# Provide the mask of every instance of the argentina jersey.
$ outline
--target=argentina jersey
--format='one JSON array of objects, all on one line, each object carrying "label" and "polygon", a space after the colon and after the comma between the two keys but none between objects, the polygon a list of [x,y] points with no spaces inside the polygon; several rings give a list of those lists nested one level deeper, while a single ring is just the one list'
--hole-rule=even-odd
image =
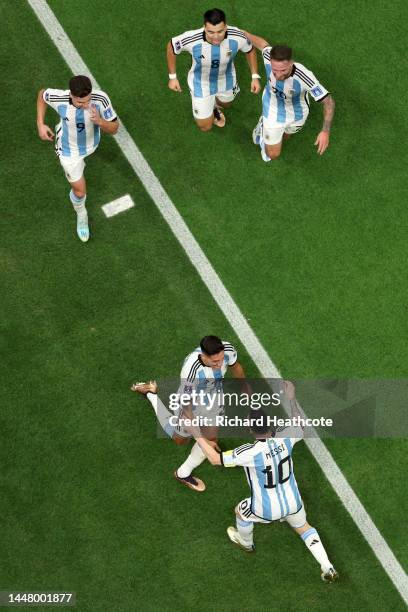
[{"label": "argentina jersey", "polygon": [[278,520],[299,511],[302,507],[302,501],[293,470],[292,453],[293,445],[302,438],[302,429],[295,430],[291,428],[290,435],[297,435],[301,437],[268,438],[256,441],[252,444],[245,444],[239,447],[221,454],[222,463],[226,467],[244,466],[251,493],[251,507],[247,510],[261,519],[268,521]]},{"label": "argentina jersey", "polygon": [[270,61],[270,54],[272,47],[265,47],[262,52],[266,72],[267,82],[263,94],[263,116],[269,127],[280,127],[283,125],[297,122],[302,125],[307,118],[309,111],[309,102],[308,98],[309,93],[315,101],[322,101],[329,93],[326,89],[317,79],[313,73],[300,63],[294,63],[291,74],[285,80],[278,80],[274,77]]},{"label": "argentina jersey", "polygon": [[227,30],[224,40],[218,45],[213,45],[206,41],[204,28],[186,32],[178,36],[173,37],[171,41],[174,53],[178,55],[185,50],[192,55],[192,65],[188,75],[188,85],[193,96],[201,98],[232,90],[237,87],[236,73],[234,59],[239,50],[246,53],[252,50],[252,45],[243,32],[237,28],[230,26]]},{"label": "argentina jersey", "polygon": [[185,360],[180,375],[180,384],[179,393],[186,395],[194,393],[200,394],[199,399],[196,395],[196,408],[199,413],[201,409],[207,409],[211,405],[216,409],[221,409],[223,405],[222,395],[216,397],[218,398],[216,402],[210,397],[215,394],[222,393],[222,381],[229,366],[233,366],[237,361],[237,353],[234,347],[229,343],[223,340],[224,352],[224,358],[222,366],[218,369],[214,369],[204,364],[201,358],[201,347],[196,348]]},{"label": "argentina jersey", "polygon": [[77,108],[72,103],[69,90],[49,89],[44,90],[43,97],[44,101],[56,111],[60,117],[60,121],[56,127],[56,149],[57,155],[69,158],[82,157],[89,155],[97,148],[100,140],[100,127],[93,123],[90,118],[90,111],[91,105],[95,106],[104,120],[114,121],[117,117],[107,93],[97,90],[92,91],[89,108]]}]

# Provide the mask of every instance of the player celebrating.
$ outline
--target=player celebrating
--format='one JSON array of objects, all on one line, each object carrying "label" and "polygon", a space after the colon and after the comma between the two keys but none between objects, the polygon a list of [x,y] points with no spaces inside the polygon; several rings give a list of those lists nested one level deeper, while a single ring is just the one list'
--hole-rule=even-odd
[{"label": "player celebrating", "polygon": [[[293,471],[292,452],[294,444],[304,436],[301,428],[287,428],[280,432],[278,437],[272,434],[265,413],[261,410],[251,410],[250,417],[253,423],[252,430],[256,439],[255,443],[243,445],[230,451],[219,453],[201,435],[197,428],[188,428],[211,463],[227,467],[244,466],[251,492],[251,496],[241,501],[235,508],[237,528],[229,527],[227,533],[231,541],[247,552],[254,552],[253,533],[254,523],[269,523],[276,520],[285,521],[300,535],[307,548],[321,566],[321,577],[323,581],[332,582],[337,579],[338,575],[327,555],[318,533],[306,520],[306,514]],[[292,417],[302,416],[295,397],[294,384],[285,380],[284,391],[291,404]]]},{"label": "player celebrating", "polygon": [[[110,100],[105,92],[92,89],[91,80],[86,76],[77,75],[71,78],[69,84],[69,90],[49,89],[41,89],[38,94],[37,101],[37,125],[39,137],[43,140],[53,141],[55,136],[55,149],[66,176],[71,186],[69,197],[77,215],[77,234],[82,242],[87,242],[89,238],[89,231],[87,211],[85,206],[86,196],[86,182],[83,174],[85,165],[85,157],[94,152],[99,144],[101,131],[111,134],[116,134],[120,125]],[[56,128],[55,135],[52,129],[44,123],[47,105],[51,106],[60,115],[60,121]]]},{"label": "player celebrating", "polygon": [[[205,395],[209,394],[219,398],[217,394],[222,388],[222,380],[229,368],[235,378],[245,379],[245,374],[243,368],[237,359],[236,349],[229,343],[215,336],[206,336],[201,341],[199,347],[186,357],[181,372],[179,394],[192,395],[194,391],[198,393],[202,390]],[[149,383],[135,383],[131,389],[147,396],[165,433],[174,440],[176,444],[187,444],[191,439],[191,434],[182,425],[172,426],[169,418],[173,416],[157,396],[157,385],[153,381]],[[188,487],[199,492],[204,491],[206,487],[202,480],[192,475],[192,471],[207,458],[199,445],[195,443],[187,459],[175,472],[175,478]],[[223,406],[218,404],[209,413],[207,404],[198,405],[193,403],[186,409],[181,407],[177,415],[180,419],[184,416],[213,416],[223,413]],[[209,445],[214,448],[218,448],[216,440],[217,436],[217,428],[209,426],[201,429]]]},{"label": "player celebrating", "polygon": [[317,151],[321,156],[329,146],[329,135],[334,114],[335,104],[334,99],[322,84],[318,81],[313,73],[301,64],[292,60],[292,49],[285,45],[270,46],[266,40],[252,34],[245,32],[252,44],[261,51],[266,69],[267,81],[263,94],[263,112],[253,132],[253,142],[260,145],[262,158],[266,163],[280,156],[282,145],[282,140],[301,130],[307,118],[309,111],[309,103],[308,99],[309,93],[315,101],[322,103],[324,118],[322,129],[316,139]]},{"label": "player celebrating", "polygon": [[225,117],[219,107],[229,107],[239,91],[234,63],[234,58],[239,50],[247,54],[247,60],[252,74],[251,91],[257,94],[260,90],[260,77],[257,73],[257,62],[256,51],[243,32],[238,28],[227,25],[225,13],[218,9],[207,10],[204,16],[204,27],[196,30],[188,31],[171,39],[167,46],[167,61],[169,73],[169,88],[174,91],[181,92],[181,88],[176,72],[176,56],[185,50],[192,55],[192,66],[188,74],[188,84],[192,98],[193,113],[196,123],[200,130],[205,132],[211,130],[213,124],[219,127],[225,127]]}]

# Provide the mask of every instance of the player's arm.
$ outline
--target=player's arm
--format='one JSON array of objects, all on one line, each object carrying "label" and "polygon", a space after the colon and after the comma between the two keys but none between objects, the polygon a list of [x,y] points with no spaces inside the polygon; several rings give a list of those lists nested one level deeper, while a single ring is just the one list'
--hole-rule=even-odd
[{"label": "player's arm", "polygon": [[167,57],[167,62],[169,77],[168,87],[172,90],[178,92],[182,91],[180,84],[177,78],[176,69],[176,55],[173,49],[172,43],[170,40],[167,45],[167,49],[166,53]]},{"label": "player's arm", "polygon": [[206,439],[200,436],[202,435],[196,436],[193,432],[193,435],[197,442],[209,461],[213,465],[222,465],[221,456],[210,442]]},{"label": "player's arm", "polygon": [[54,132],[50,127],[45,124],[45,116],[47,108],[47,104],[44,100],[43,96],[45,89],[41,89],[38,93],[37,100],[37,125],[38,133],[39,137],[43,140],[53,141],[54,137]]},{"label": "player's arm", "polygon": [[250,386],[246,381],[246,377],[244,369],[242,365],[237,361],[232,365],[228,367],[232,373],[233,377],[238,379],[242,379],[241,392],[252,396],[252,390]]},{"label": "player's arm", "polygon": [[261,91],[260,79],[260,75],[258,74],[257,57],[255,48],[253,47],[246,55],[247,60],[251,73],[251,92],[257,94]]},{"label": "player's arm", "polygon": [[111,134],[112,135],[116,134],[119,128],[119,122],[116,118],[110,121],[104,119],[95,105],[91,104],[90,114],[90,118],[93,123],[99,126],[101,130],[105,133]]},{"label": "player's arm", "polygon": [[266,40],[261,37],[257,36],[246,31],[243,31],[244,33],[253,45],[256,48],[261,51],[266,47],[269,47],[270,45]]},{"label": "player's arm", "polygon": [[233,364],[234,365],[229,366],[230,371],[231,371],[234,378],[239,378],[244,379],[245,377],[245,373],[242,365],[237,361]]},{"label": "player's arm", "polygon": [[283,384],[284,384],[284,392],[289,402],[291,410],[291,418],[298,417],[304,418],[304,416],[297,401],[295,393],[295,388],[294,384],[290,381],[285,380]]},{"label": "player's arm", "polygon": [[323,109],[323,124],[322,129],[318,135],[315,144],[318,148],[317,149],[318,154],[322,155],[325,152],[329,145],[330,131],[334,115],[335,107],[335,102],[331,95],[327,95],[322,101]]}]

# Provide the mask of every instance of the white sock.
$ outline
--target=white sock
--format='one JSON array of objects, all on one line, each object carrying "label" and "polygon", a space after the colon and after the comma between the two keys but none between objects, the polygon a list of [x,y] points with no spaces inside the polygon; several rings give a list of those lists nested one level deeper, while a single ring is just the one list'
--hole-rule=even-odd
[{"label": "white sock", "polygon": [[301,537],[305,544],[319,564],[320,564],[322,571],[327,571],[332,565],[322,544],[318,533],[315,528],[311,528],[304,532]]},{"label": "white sock", "polygon": [[263,136],[261,136],[260,139],[260,143],[259,145],[265,156],[269,161],[270,159],[266,152],[265,145],[263,138]]},{"label": "white sock", "polygon": [[171,438],[173,434],[175,427],[170,424],[169,421],[170,417],[175,415],[169,411],[160,399],[156,393],[147,392],[146,397],[150,402],[155,412],[157,418],[162,428],[167,435]]},{"label": "white sock", "polygon": [[192,471],[202,463],[206,458],[205,454],[203,452],[197,442],[195,442],[188,457],[184,463],[179,467],[177,471],[177,475],[181,478],[185,478],[191,475]]},{"label": "white sock", "polygon": [[254,522],[244,521],[238,517],[236,517],[236,523],[238,532],[241,538],[245,545],[249,547],[253,545],[253,536]]},{"label": "white sock", "polygon": [[82,198],[78,198],[74,193],[72,189],[71,190],[69,196],[74,209],[77,213],[78,215],[82,214],[86,214],[86,209],[85,205],[86,199],[86,195]]}]

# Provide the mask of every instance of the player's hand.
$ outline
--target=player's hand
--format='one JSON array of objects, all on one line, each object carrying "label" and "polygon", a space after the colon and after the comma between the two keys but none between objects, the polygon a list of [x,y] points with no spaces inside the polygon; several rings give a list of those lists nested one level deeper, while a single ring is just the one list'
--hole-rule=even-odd
[{"label": "player's hand", "polygon": [[316,140],[314,144],[317,145],[317,152],[320,156],[321,155],[325,152],[329,145],[329,139],[330,137],[329,132],[325,131],[321,131],[318,135]]},{"label": "player's hand", "polygon": [[182,92],[182,88],[181,87],[178,79],[169,79],[168,86],[172,91],[181,92]]},{"label": "player's hand", "polygon": [[102,120],[100,113],[95,104],[91,104],[90,109],[90,120],[97,125],[101,126]]},{"label": "player's hand", "polygon": [[44,124],[39,126],[38,127],[38,131],[39,137],[43,140],[49,141],[53,141],[54,139],[54,133],[52,129],[48,126]]},{"label": "player's hand", "polygon": [[255,94],[257,94],[261,91],[261,87],[260,80],[258,79],[252,79],[251,84],[251,92]]},{"label": "player's hand", "polygon": [[216,440],[209,440],[207,439],[208,444],[218,452],[221,453],[221,450]]},{"label": "player's hand", "polygon": [[153,380],[148,383],[140,382],[134,383],[131,387],[131,391],[139,393],[143,395],[145,395],[150,392],[151,393],[157,394],[158,388],[157,382]]},{"label": "player's hand", "polygon": [[283,390],[286,396],[289,400],[294,400],[295,398],[295,385],[290,381],[286,380],[284,381],[283,382]]}]

